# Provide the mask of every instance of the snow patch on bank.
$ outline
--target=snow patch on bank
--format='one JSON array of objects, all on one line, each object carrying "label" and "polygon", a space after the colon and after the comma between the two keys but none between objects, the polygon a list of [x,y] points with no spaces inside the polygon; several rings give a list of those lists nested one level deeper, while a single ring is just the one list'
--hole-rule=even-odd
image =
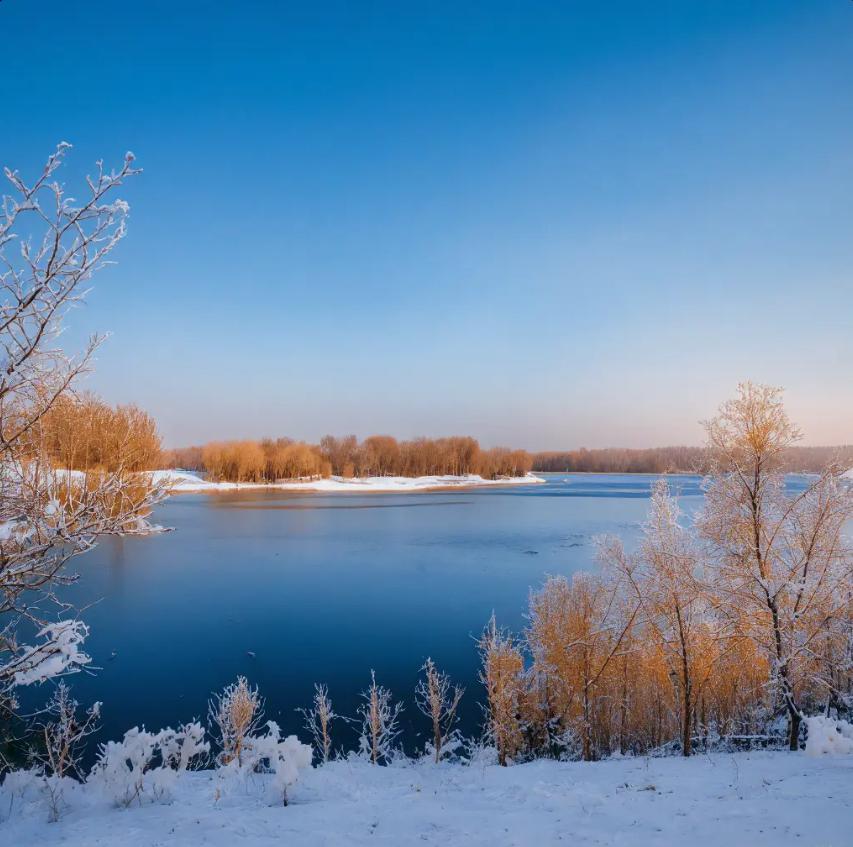
[{"label": "snow patch on bank", "polygon": [[165,485],[173,492],[209,492],[254,489],[274,489],[313,492],[339,493],[379,493],[419,491],[442,488],[460,488],[486,486],[526,485],[544,483],[543,479],[531,473],[518,477],[489,480],[474,474],[454,476],[392,477],[372,477],[347,479],[335,476],[325,479],[268,483],[209,482],[192,473],[174,470],[152,471],[153,480],[158,484]]}]

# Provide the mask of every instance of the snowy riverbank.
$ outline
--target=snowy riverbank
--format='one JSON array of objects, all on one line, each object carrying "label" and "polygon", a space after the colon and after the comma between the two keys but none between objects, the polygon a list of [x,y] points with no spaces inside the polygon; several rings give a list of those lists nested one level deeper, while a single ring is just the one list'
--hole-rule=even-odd
[{"label": "snowy riverbank", "polygon": [[504,478],[490,481],[478,475],[406,477],[372,477],[347,479],[336,477],[306,481],[290,481],[274,483],[255,483],[209,482],[192,473],[172,470],[153,471],[154,481],[167,485],[173,493],[192,492],[211,492],[253,489],[271,489],[333,493],[400,493],[449,488],[538,484],[544,482],[542,478],[530,473],[522,477]]},{"label": "snowy riverbank", "polygon": [[811,758],[801,753],[758,752],[738,754],[698,755],[692,758],[629,758],[590,763],[535,762],[511,767],[410,762],[385,768],[358,762],[338,762],[306,772],[292,790],[290,806],[267,805],[260,781],[217,800],[217,781],[211,772],[188,773],[177,782],[172,803],[151,803],[124,809],[112,808],[103,797],[81,791],[57,823],[47,824],[43,800],[20,798],[0,810],[0,840],[3,844],[147,847],[160,844],[228,847],[285,843],[302,847],[435,844],[443,847],[479,845],[672,845],[744,847],[834,847],[849,844],[853,814],[853,756]]}]

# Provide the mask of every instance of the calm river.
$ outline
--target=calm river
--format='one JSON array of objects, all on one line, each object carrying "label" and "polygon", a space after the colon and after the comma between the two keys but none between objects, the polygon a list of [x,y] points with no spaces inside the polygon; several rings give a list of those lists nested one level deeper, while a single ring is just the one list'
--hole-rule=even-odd
[{"label": "calm river", "polygon": [[[528,592],[548,574],[566,574],[594,566],[594,536],[618,532],[629,544],[636,538],[647,509],[652,475],[546,475],[545,485],[412,494],[331,495],[260,491],[175,495],[156,509],[155,520],[176,531],[146,538],[110,539],[74,563],[82,578],[66,595],[80,608],[92,632],[86,646],[100,669],[94,675],[78,674],[69,679],[80,702],[104,701],[102,738],[116,738],[136,723],[155,729],[206,715],[208,695],[242,673],[259,685],[267,700],[266,714],[289,732],[301,729],[297,707],[309,705],[314,682],[327,682],[337,712],[352,716],[373,667],[380,682],[406,701],[404,742],[409,752],[422,742],[425,720],[417,713],[411,697],[421,664],[428,655],[468,689],[461,708],[463,731],[473,732],[480,722],[477,637],[494,609],[500,625],[522,629]],[[679,475],[670,479],[688,512],[701,502],[700,478]],[[355,732],[344,728],[335,741],[350,748],[355,745]]]}]

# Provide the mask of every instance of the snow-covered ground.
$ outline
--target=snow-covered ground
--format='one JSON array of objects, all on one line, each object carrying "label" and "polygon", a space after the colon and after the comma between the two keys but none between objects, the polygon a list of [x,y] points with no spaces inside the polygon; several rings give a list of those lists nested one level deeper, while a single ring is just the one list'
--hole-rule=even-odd
[{"label": "snow-covered ground", "polygon": [[811,758],[801,753],[757,752],[752,753],[700,755],[690,758],[630,758],[591,763],[540,761],[507,768],[419,762],[384,768],[346,760],[309,771],[291,791],[290,806],[268,805],[259,783],[217,798],[217,780],[211,772],[186,773],[178,781],[171,804],[151,803],[119,810],[97,795],[76,797],[57,823],[48,823],[43,801],[18,799],[0,810],[0,843],[11,845],[65,845],[71,847],[166,845],[228,847],[281,844],[315,847],[435,844],[443,847],[481,845],[643,845],[754,847],[845,847],[853,842],[853,756]]},{"label": "snow-covered ground", "polygon": [[363,493],[420,491],[433,489],[484,486],[536,484],[544,482],[542,478],[529,473],[522,477],[488,480],[478,475],[405,477],[373,477],[346,479],[339,477],[306,481],[291,481],[272,484],[259,483],[208,482],[189,472],[169,470],[153,471],[154,481],[168,485],[173,492],[211,492],[263,488],[315,492],[359,492]]}]

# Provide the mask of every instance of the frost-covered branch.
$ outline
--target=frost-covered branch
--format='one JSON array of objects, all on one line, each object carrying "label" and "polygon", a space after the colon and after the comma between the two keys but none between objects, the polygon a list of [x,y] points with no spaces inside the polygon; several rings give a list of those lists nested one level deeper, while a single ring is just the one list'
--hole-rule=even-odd
[{"label": "frost-covered branch", "polygon": [[[84,299],[91,276],[108,262],[108,256],[125,234],[129,206],[114,195],[125,179],[139,172],[130,153],[115,171],[98,162],[94,175],[87,177],[80,201],[69,195],[57,176],[71,145],[62,142],[34,181],[9,168],[3,170],[11,190],[0,200],[0,699],[7,705],[14,703],[13,687],[43,680],[53,673],[64,673],[84,662],[79,647],[86,629],[68,618],[68,611],[56,595],[56,588],[74,579],[64,568],[70,559],[91,549],[100,535],[149,532],[147,518],[153,504],[165,493],[148,478],[132,471],[120,461],[112,470],[83,473],[54,467],[38,432],[42,421],[89,365],[92,355],[102,339],[94,336],[75,357],[58,344],[67,312]],[[23,631],[40,631],[41,645],[27,646]],[[65,618],[58,624],[52,620],[58,607]]]},{"label": "frost-covered branch", "polygon": [[372,764],[386,763],[392,760],[395,750],[395,742],[400,733],[399,716],[403,709],[402,703],[392,703],[392,692],[376,683],[375,672],[371,670],[371,683],[368,689],[362,692],[363,703],[359,708],[358,713],[362,721],[362,729],[360,739],[360,751],[369,757]]},{"label": "frost-covered branch", "polygon": [[316,684],[311,709],[298,709],[304,718],[306,727],[310,733],[323,763],[327,763],[330,759],[332,747],[331,728],[334,721],[343,719],[333,709],[326,685]]}]

